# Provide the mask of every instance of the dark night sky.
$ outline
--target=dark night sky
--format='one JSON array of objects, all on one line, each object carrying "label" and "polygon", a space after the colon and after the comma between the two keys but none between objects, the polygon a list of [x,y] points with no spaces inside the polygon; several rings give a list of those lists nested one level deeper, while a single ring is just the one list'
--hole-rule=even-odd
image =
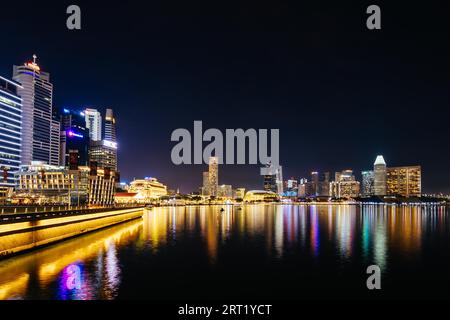
[{"label": "dark night sky", "polygon": [[[155,176],[172,188],[190,191],[201,184],[201,173],[207,166],[173,166],[170,161],[171,133],[176,128],[192,129],[194,120],[202,120],[205,128],[279,128],[281,139],[280,157],[285,177],[304,177],[312,170],[370,169],[377,154],[383,154],[389,166],[422,164],[424,192],[450,192],[448,132],[450,96],[450,54],[448,17],[438,1],[394,6],[375,1],[348,4],[342,2],[332,5],[317,0],[312,4],[256,1],[238,4],[228,1],[211,1],[201,4],[185,1],[180,3],[168,0],[143,2],[129,1],[66,1],[45,5],[45,1],[2,3],[0,65],[0,75],[11,77],[12,65],[23,63],[36,53],[42,68],[52,74],[55,106],[113,108],[118,116],[119,164],[123,180],[128,181],[134,177]],[[219,175],[220,182],[250,188],[261,188],[260,166],[222,166]],[[370,31],[365,28],[366,6],[373,3],[380,4],[382,11],[382,30]],[[67,5],[79,4],[82,10],[82,31],[68,31],[65,26]]]}]

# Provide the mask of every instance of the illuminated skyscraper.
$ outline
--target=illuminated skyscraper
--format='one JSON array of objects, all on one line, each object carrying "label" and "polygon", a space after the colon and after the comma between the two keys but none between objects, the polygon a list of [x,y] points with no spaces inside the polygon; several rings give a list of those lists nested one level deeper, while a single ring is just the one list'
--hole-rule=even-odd
[{"label": "illuminated skyscraper", "polygon": [[406,197],[415,196],[421,196],[421,166],[404,166],[402,167],[387,167],[387,193],[391,195],[401,195]]},{"label": "illuminated skyscraper", "polygon": [[207,171],[205,172],[203,172],[203,182],[202,191],[202,195],[208,195],[210,194],[209,187],[209,172]]},{"label": "illuminated skyscraper", "polygon": [[[104,140],[102,144],[104,146],[109,146],[113,148],[107,148],[102,151],[108,153],[108,155],[113,157],[112,162],[115,163],[115,168],[112,169],[118,170],[117,151],[116,128],[116,121],[112,109],[106,109],[105,124]],[[100,146],[100,143],[97,145]]]},{"label": "illuminated skyscraper", "polygon": [[108,141],[117,142],[116,139],[116,121],[112,109],[106,109],[105,124],[105,128],[104,139]]},{"label": "illuminated skyscraper", "polygon": [[366,171],[363,171],[361,172],[362,176],[362,187],[361,194],[364,196],[370,196],[374,195],[374,171],[370,170]]},{"label": "illuminated skyscraper", "polygon": [[264,189],[265,191],[269,191],[277,193],[281,195],[283,192],[283,185],[282,166],[277,166],[279,167],[274,166],[270,163],[268,163],[265,167],[260,169],[265,173],[263,174],[264,180]]},{"label": "illuminated skyscraper", "polygon": [[33,160],[43,161],[51,165],[59,165],[59,134],[56,138],[56,127],[60,125],[52,117],[52,108],[53,86],[50,82],[50,74],[42,72],[36,61],[36,57],[34,54],[32,62],[28,62],[21,66],[14,66],[13,73],[13,79],[23,85],[17,88],[17,93],[22,99],[22,138],[21,163],[25,165],[30,165]]},{"label": "illuminated skyscraper", "polygon": [[84,112],[86,125],[86,128],[89,129],[89,136],[92,141],[101,141],[102,139],[102,119],[101,114],[98,110],[94,109],[87,108]]},{"label": "illuminated skyscraper", "polygon": [[76,160],[76,163],[71,163],[74,165],[85,166],[89,166],[89,131],[85,125],[85,116],[84,112],[77,111],[64,108],[61,112],[61,124],[60,147],[60,158],[61,156],[60,164],[63,166],[69,166],[69,160],[72,154],[72,162]]},{"label": "illuminated skyscraper", "polygon": [[105,140],[100,141],[91,141],[89,151],[89,160],[91,164],[96,163],[97,167],[102,168],[109,168],[117,172],[117,147],[116,143]]},{"label": "illuminated skyscraper", "polygon": [[210,157],[209,160],[209,194],[212,196],[217,196],[218,194],[218,165],[219,161],[218,157]]},{"label": "illuminated skyscraper", "polygon": [[22,104],[22,99],[17,95],[17,91],[21,86],[17,83],[0,76],[0,163],[0,203],[2,203],[7,196],[8,190],[12,190],[15,184],[14,173],[18,171],[21,160],[21,138],[22,114],[21,110]]},{"label": "illuminated skyscraper", "polygon": [[387,174],[386,165],[385,161],[382,155],[378,155],[374,163],[374,194],[377,195],[385,195],[387,194],[386,187],[386,178]]}]

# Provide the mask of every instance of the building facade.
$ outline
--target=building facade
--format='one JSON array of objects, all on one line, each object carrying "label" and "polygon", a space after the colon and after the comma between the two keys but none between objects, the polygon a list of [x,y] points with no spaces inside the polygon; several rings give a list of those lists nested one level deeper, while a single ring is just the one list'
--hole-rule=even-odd
[{"label": "building facade", "polygon": [[113,173],[100,169],[94,171],[87,167],[81,167],[77,170],[70,170],[63,166],[57,166],[49,165],[39,161],[33,161],[31,165],[23,165],[16,174],[17,180],[17,188],[12,200],[16,203],[27,204],[60,204],[74,206],[90,205],[93,206],[105,206],[114,204],[115,178]]},{"label": "building facade", "polygon": [[385,195],[387,194],[386,185],[386,180],[387,174],[386,163],[382,155],[378,155],[374,163],[374,195],[381,196]]},{"label": "building facade", "polygon": [[245,196],[245,188],[236,188],[235,193],[235,199],[238,199],[243,200]]},{"label": "building facade", "polygon": [[[85,117],[84,112],[80,111],[71,110],[64,108],[61,113],[60,120],[61,124],[60,141],[60,165],[69,166],[71,161],[76,160],[76,165],[81,166],[89,166],[89,147],[90,143],[89,132],[85,125]],[[74,159],[72,155],[76,154],[76,159]]]},{"label": "building facade", "polygon": [[138,203],[150,203],[162,196],[167,196],[167,186],[166,186],[160,182],[155,178],[149,178],[151,177],[143,179],[137,179],[131,182],[127,193],[133,194],[137,194],[134,197]]},{"label": "building facade", "polygon": [[13,73],[13,79],[22,85],[17,90],[18,95],[22,98],[22,135],[21,164],[28,165],[33,161],[43,161],[51,165],[59,165],[59,155],[54,153],[59,151],[59,135],[57,140],[53,129],[58,125],[52,117],[53,86],[50,82],[50,74],[42,72],[36,61],[36,56],[33,56],[33,62],[28,62],[21,66],[14,66]]},{"label": "building facade", "polygon": [[22,99],[18,96],[17,92],[21,85],[6,78],[0,76],[0,169],[1,173],[0,182],[0,203],[4,203],[7,197],[9,197],[16,182],[14,174],[18,171],[21,163],[21,142],[22,120]]},{"label": "building facade", "polygon": [[101,114],[98,110],[89,108],[88,108],[84,110],[85,120],[85,125],[86,127],[89,131],[89,136],[90,140],[95,141],[101,141],[102,139],[102,119]]},{"label": "building facade", "polygon": [[362,178],[361,195],[364,196],[370,196],[374,195],[374,171],[370,170],[366,170],[368,171],[362,171],[361,174]]},{"label": "building facade", "polygon": [[330,183],[330,196],[336,198],[341,198],[348,199],[358,197],[360,192],[360,183],[356,180],[352,170],[346,170],[335,173],[335,178],[336,180]]},{"label": "building facade", "polygon": [[230,185],[222,185],[218,186],[218,197],[227,198],[233,198],[233,193],[232,186]]},{"label": "building facade", "polygon": [[205,196],[206,196],[210,194],[209,187],[209,172],[207,171],[205,172],[203,172],[203,182],[201,190],[201,194]]},{"label": "building facade", "polygon": [[90,163],[96,163],[97,166],[101,168],[109,168],[113,170],[117,171],[117,143],[105,140],[99,141],[90,141],[89,156]]},{"label": "building facade", "polygon": [[387,167],[387,194],[392,195],[400,195],[406,197],[417,196],[421,196],[421,166],[404,166],[402,167]]},{"label": "building facade", "polygon": [[280,195],[282,194],[284,189],[283,187],[283,183],[282,166],[280,166],[276,167],[271,164],[267,164],[265,167],[261,168],[261,172],[263,173],[263,189],[269,192],[274,192]]},{"label": "building facade", "polygon": [[209,160],[209,194],[212,196],[218,196],[218,169],[219,161],[218,157],[210,157]]}]

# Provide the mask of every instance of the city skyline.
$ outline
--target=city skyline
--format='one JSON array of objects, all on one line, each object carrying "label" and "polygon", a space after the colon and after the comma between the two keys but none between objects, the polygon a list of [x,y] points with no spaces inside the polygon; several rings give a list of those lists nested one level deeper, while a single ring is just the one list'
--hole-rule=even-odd
[{"label": "city skyline", "polygon": [[[176,166],[170,163],[170,134],[174,129],[187,127],[195,120],[202,120],[206,128],[280,128],[280,158],[285,176],[306,176],[312,171],[338,171],[351,167],[357,175],[371,165],[372,157],[382,153],[391,165],[414,163],[422,165],[424,191],[450,193],[450,173],[446,168],[446,124],[445,120],[450,100],[446,90],[450,65],[447,58],[449,49],[438,32],[426,27],[423,34],[398,36],[395,32],[368,33],[358,19],[339,25],[330,13],[319,12],[322,19],[315,21],[294,9],[285,21],[262,19],[271,15],[269,8],[264,8],[255,26],[247,15],[235,17],[235,24],[223,19],[211,20],[201,15],[194,24],[185,24],[182,9],[179,20],[163,15],[165,8],[154,5],[155,14],[149,26],[139,10],[128,8],[124,12],[113,6],[108,7],[108,15],[104,15],[94,5],[84,4],[84,28],[79,32],[69,32],[64,25],[64,16],[58,17],[66,8],[63,4],[50,7],[33,4],[34,15],[3,36],[6,46],[2,51],[0,74],[10,78],[12,65],[28,61],[33,53],[37,54],[42,68],[50,73],[54,87],[54,105],[75,107],[112,106],[117,117],[120,137],[119,158],[123,180],[129,181],[134,177],[151,176],[164,177],[165,183],[186,192],[196,189],[202,182],[199,166]],[[223,183],[253,188],[260,185],[259,166],[225,166],[220,169]],[[15,12],[20,12],[17,4],[9,3],[11,13],[3,22],[15,26]],[[357,16],[359,10],[345,7],[338,11]],[[356,32],[346,33],[347,27],[355,27]],[[50,43],[60,38],[57,49]],[[39,37],[41,30],[46,30],[46,38]],[[119,25],[110,24],[114,20],[121,20]],[[313,5],[307,12],[317,12]],[[209,32],[202,29],[207,24]],[[95,45],[102,39],[102,46]]]},{"label": "city skyline", "polygon": [[[91,146],[89,150],[98,150],[93,152],[95,154],[104,153],[103,149],[112,149],[109,151],[105,151],[111,153],[110,157],[115,159],[113,160],[101,160],[104,158],[93,158],[96,162],[110,166],[113,170],[118,170],[117,163],[117,154],[116,121],[112,108],[105,108],[105,118],[103,119],[101,114],[97,109],[91,108],[82,108],[74,109],[75,116],[79,116],[81,120],[83,128],[78,124],[76,130],[87,130],[87,132],[81,136],[87,135],[91,140],[90,144]],[[59,109],[51,103],[53,93],[52,84],[48,82],[49,80],[49,73],[45,72],[41,72],[39,65],[36,62],[37,56],[33,54],[33,62],[27,62],[22,66],[18,66],[14,65],[14,71],[13,78],[17,80],[22,80],[25,84],[25,90],[21,85],[17,86],[17,91],[22,93],[27,99],[28,92],[27,94],[28,87],[32,87],[28,80],[19,77],[20,72],[27,73],[23,71],[29,70],[33,71],[32,75],[37,75],[39,79],[36,83],[38,86],[42,82],[41,78],[43,77],[45,83],[49,83],[50,91],[49,90],[50,103],[48,112],[49,116],[53,113],[53,117],[49,127],[50,133],[53,131],[52,126],[61,126],[61,130],[64,130],[70,135],[75,133],[71,130],[72,124],[72,109],[62,108],[61,115],[61,122],[54,120],[58,112],[53,111]],[[374,167],[374,175],[375,179],[373,195],[384,195],[388,194],[387,189],[389,185],[386,181],[386,164],[382,155],[378,155],[375,160]],[[66,160],[57,160],[57,162],[52,161],[52,142],[51,144],[52,134],[50,136],[50,143],[48,149],[48,157],[47,161],[35,156],[31,156],[31,151],[27,151],[32,147],[26,147],[30,144],[25,144],[25,148],[22,147],[22,159],[23,159],[24,148],[26,156],[28,153],[28,158],[39,161],[43,161],[52,165],[69,165],[68,160],[69,154],[66,152]],[[218,163],[219,159],[218,157],[211,157],[209,167],[210,167],[208,180],[215,179],[215,183],[208,185],[209,190],[206,193],[210,195],[216,195],[218,184],[217,178],[213,178],[218,175],[213,173],[215,172],[211,170],[211,161],[214,163]],[[65,147],[59,148],[59,143],[66,143],[65,139],[58,142],[57,153],[57,158],[64,159],[64,153]],[[88,166],[89,164],[87,152],[88,152],[87,148],[85,158],[78,156],[80,159],[80,165]],[[249,187],[249,185],[244,182],[233,183],[234,186],[244,186],[248,189],[258,189],[257,186]],[[279,185],[274,192],[281,194],[280,190],[283,190],[280,187],[283,182],[288,180],[281,180],[275,184]],[[267,174],[263,180],[264,189],[273,191],[273,187],[271,185],[269,188],[265,185],[270,182],[266,182]],[[29,103],[25,98],[25,103],[31,106],[23,109],[26,111],[28,109],[32,110],[34,102],[30,99]],[[308,175],[306,175],[291,174],[290,176],[301,179]],[[364,181],[366,172],[365,170],[361,170],[361,177],[360,181]],[[381,178],[376,178],[381,174],[384,180],[378,183],[382,187],[377,187],[377,182]],[[21,160],[21,165],[31,165],[30,161]],[[30,119],[24,122],[25,123],[36,121],[35,118],[27,117]],[[203,190],[206,190],[205,179],[203,176]],[[339,179],[329,179],[330,182],[339,182]],[[348,166],[343,172],[347,170],[353,171],[352,167]],[[186,192],[186,193],[197,192],[196,187],[195,189]],[[66,115],[70,115],[69,120],[64,120]],[[17,81],[15,82],[9,82],[15,85],[21,83]],[[29,135],[33,135],[34,131],[29,131]],[[62,133],[61,140],[66,134],[61,131]],[[3,81],[9,81],[5,78],[2,77]],[[104,137],[104,140],[97,140],[100,138]],[[333,171],[324,170],[325,173]],[[172,186],[178,189],[180,186]],[[215,164],[216,168],[215,171],[217,171],[217,164]],[[92,127],[92,132],[88,129]],[[337,175],[339,171],[334,171]],[[330,195],[335,193],[330,191]],[[101,126],[103,121],[104,128]],[[23,104],[23,99],[21,99],[21,103]],[[280,179],[276,177],[277,182]],[[17,97],[21,97],[19,93]],[[114,147],[110,146],[114,143]],[[318,171],[314,171],[311,173],[318,172]],[[210,189],[212,185],[214,188]],[[203,172],[204,175],[207,172]],[[57,135],[59,132],[58,128]],[[398,168],[403,168],[399,166]]]}]

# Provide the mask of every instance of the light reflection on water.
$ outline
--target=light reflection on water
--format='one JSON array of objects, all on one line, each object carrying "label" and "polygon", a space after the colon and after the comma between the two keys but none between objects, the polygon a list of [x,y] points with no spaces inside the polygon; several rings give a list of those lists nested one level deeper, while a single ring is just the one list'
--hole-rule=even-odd
[{"label": "light reflection on water", "polygon": [[[189,257],[176,250],[189,242],[192,252],[205,257],[206,264],[200,267],[213,269],[218,266],[228,265],[234,258],[244,265],[252,262],[247,260],[245,253],[253,253],[266,257],[261,267],[270,270],[273,264],[298,265],[298,273],[307,272],[305,261],[320,266],[320,270],[333,271],[337,268],[347,268],[352,262],[362,266],[376,263],[385,274],[390,271],[391,257],[403,261],[420,262],[425,236],[430,247],[438,234],[449,240],[448,217],[444,207],[434,206],[421,207],[415,206],[398,207],[379,205],[311,205],[250,205],[246,206],[215,206],[156,208],[146,211],[142,219],[129,222],[67,241],[23,255],[0,261],[0,299],[114,299],[119,297],[127,269],[134,269],[138,264],[152,265],[166,258],[181,264],[189,265]],[[128,277],[129,281],[144,280],[153,276],[150,272],[137,278]],[[195,272],[187,267],[186,273]],[[161,277],[170,275],[161,273]]]}]

